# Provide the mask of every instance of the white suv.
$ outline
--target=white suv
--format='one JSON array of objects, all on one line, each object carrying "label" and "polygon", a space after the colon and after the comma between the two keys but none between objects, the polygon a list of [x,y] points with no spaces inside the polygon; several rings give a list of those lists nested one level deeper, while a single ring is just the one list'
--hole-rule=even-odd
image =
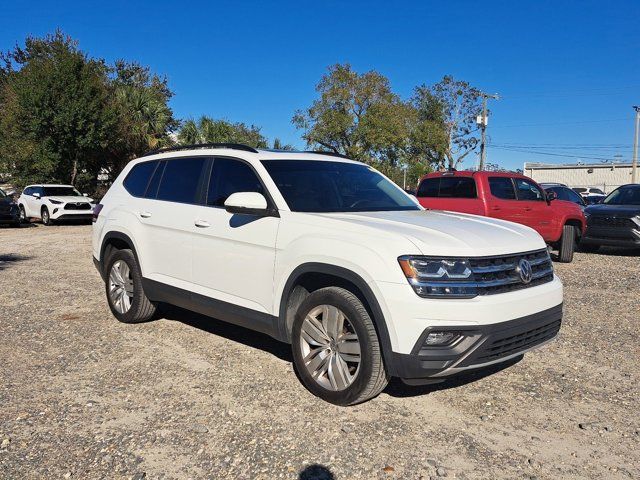
[{"label": "white suv", "polygon": [[79,192],[72,185],[44,184],[26,186],[18,200],[21,221],[25,221],[30,218],[40,219],[44,225],[50,225],[59,220],[84,220],[88,221],[92,219],[93,200]]},{"label": "white suv", "polygon": [[116,319],[129,323],[151,320],[160,301],[262,332],[292,345],[294,364],[304,385],[316,395],[334,404],[349,405],[370,399],[382,391],[391,375],[413,384],[436,382],[454,373],[512,359],[552,339],[559,331],[562,315],[562,284],[555,275],[544,240],[533,229],[507,221],[450,212],[425,210],[412,197],[368,165],[325,153],[256,150],[242,145],[222,144],[166,150],[132,161],[119,176],[94,212],[93,259],[106,284],[107,300]]}]

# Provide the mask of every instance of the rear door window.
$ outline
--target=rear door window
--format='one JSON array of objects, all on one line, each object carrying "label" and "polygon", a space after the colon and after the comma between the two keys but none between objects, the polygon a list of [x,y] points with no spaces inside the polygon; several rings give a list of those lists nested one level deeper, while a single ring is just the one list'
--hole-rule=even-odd
[{"label": "rear door window", "polygon": [[507,177],[489,177],[489,183],[491,194],[495,197],[500,199],[511,200],[515,200],[516,198],[514,187],[511,178]]},{"label": "rear door window", "polygon": [[203,170],[207,162],[207,157],[196,157],[192,158],[184,158],[167,160],[164,170],[156,198],[160,200],[182,203],[197,204],[201,196],[202,188],[201,184]]},{"label": "rear door window", "polygon": [[143,197],[150,179],[159,161],[149,161],[147,162],[143,162],[138,164],[133,167],[123,182],[125,189],[132,195],[138,197]]}]

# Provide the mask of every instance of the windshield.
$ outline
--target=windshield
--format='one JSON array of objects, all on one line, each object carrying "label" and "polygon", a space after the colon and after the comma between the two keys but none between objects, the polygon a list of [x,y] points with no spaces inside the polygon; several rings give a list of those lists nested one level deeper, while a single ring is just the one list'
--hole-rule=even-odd
[{"label": "windshield", "polygon": [[622,187],[617,189],[604,199],[603,203],[611,205],[640,205],[640,187]]},{"label": "windshield", "polygon": [[305,160],[264,160],[262,162],[292,211],[303,212],[350,212],[420,210],[420,207],[397,186],[374,169],[366,165],[341,162]]},{"label": "windshield", "polygon": [[0,190],[0,198],[3,198],[7,196],[5,192],[1,189]]},{"label": "windshield", "polygon": [[54,186],[50,187],[43,187],[43,196],[47,197],[50,196],[82,196],[82,194],[78,192],[75,188],[68,186]]}]

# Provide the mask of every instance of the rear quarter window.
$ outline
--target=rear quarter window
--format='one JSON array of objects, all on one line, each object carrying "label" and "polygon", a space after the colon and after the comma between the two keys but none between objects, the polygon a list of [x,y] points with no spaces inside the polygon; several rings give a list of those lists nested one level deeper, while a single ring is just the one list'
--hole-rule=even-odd
[{"label": "rear quarter window", "polygon": [[157,165],[158,161],[141,162],[134,166],[124,180],[123,185],[130,194],[137,197],[143,197],[150,179]]}]

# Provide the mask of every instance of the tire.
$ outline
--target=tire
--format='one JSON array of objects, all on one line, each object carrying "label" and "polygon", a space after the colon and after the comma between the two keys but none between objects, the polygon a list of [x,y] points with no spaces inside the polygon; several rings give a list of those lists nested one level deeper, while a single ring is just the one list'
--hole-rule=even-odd
[{"label": "tire", "polygon": [[109,306],[116,319],[124,323],[139,323],[148,321],[152,319],[156,310],[156,305],[148,299],[144,292],[142,285],[142,277],[140,269],[133,252],[128,249],[121,249],[113,252],[107,259],[106,268],[105,290]]},{"label": "tire", "polygon": [[563,231],[562,236],[559,243],[559,253],[558,258],[560,262],[565,263],[570,263],[573,259],[576,243],[576,230],[574,226],[570,225],[563,225]]},{"label": "tire", "polygon": [[49,226],[53,225],[53,220],[51,220],[50,215],[50,214],[47,207],[46,206],[42,208],[41,213],[41,218],[42,222],[45,226]]},{"label": "tire", "polygon": [[[380,344],[373,322],[364,306],[356,296],[346,289],[335,287],[328,287],[314,291],[301,304],[297,310],[292,329],[292,345],[294,364],[302,383],[313,394],[328,402],[343,406],[358,404],[377,396],[385,387],[389,380],[384,366]],[[328,324],[332,318],[337,320],[335,329]],[[342,322],[343,328],[337,327]]]},{"label": "tire", "polygon": [[587,253],[595,253],[600,249],[600,245],[592,244],[581,244],[580,247],[580,251]]},{"label": "tire", "polygon": [[28,221],[25,210],[23,205],[19,205],[19,223],[27,223]]}]

